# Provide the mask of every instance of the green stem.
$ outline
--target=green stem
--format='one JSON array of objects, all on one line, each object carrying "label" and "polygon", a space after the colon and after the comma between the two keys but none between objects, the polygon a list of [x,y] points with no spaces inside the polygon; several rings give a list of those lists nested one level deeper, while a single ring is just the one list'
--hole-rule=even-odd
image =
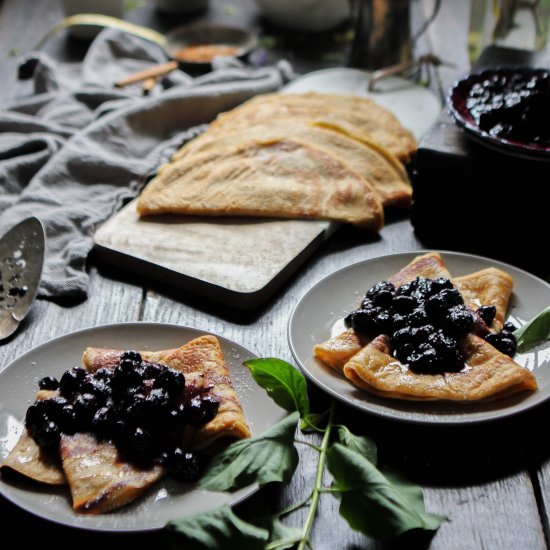
[{"label": "green stem", "polygon": [[331,433],[334,414],[334,401],[331,401],[329,416],[319,453],[319,457],[309,511],[304,526],[301,539],[296,550],[304,550],[309,544],[309,537],[313,524],[316,513],[319,500],[322,489],[322,482],[328,447]]},{"label": "green stem", "polygon": [[291,506],[279,513],[279,518],[281,518],[307,505],[311,498],[312,494],[310,494],[304,499],[298,503]]},{"label": "green stem", "polygon": [[295,439],[295,442],[298,443],[308,446],[314,449],[319,452],[321,452],[322,448],[309,442],[303,440]]}]

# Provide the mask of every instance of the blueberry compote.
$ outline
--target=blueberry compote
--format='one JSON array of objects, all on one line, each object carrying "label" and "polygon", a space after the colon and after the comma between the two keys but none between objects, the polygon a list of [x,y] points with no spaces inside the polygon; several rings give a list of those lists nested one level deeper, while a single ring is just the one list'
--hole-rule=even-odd
[{"label": "blueberry compote", "polygon": [[57,448],[61,435],[81,432],[92,433],[100,440],[109,441],[115,444],[121,457],[141,467],[149,467],[154,464],[162,464],[171,476],[182,481],[195,481],[201,473],[201,457],[182,448],[183,432],[189,425],[201,425],[212,419],[217,413],[219,404],[207,391],[199,390],[186,383],[183,374],[164,365],[144,361],[137,351],[126,351],[120,355],[119,364],[114,368],[102,368],[92,373],[79,366],[65,372],[59,381],[51,376],[39,380],[39,389],[56,391],[57,395],[48,399],[38,400],[28,408],[25,421],[27,429],[40,447],[49,450]]},{"label": "blueberry compote", "polygon": [[513,356],[516,349],[515,339],[512,333],[514,329],[508,322],[500,333],[491,333],[488,328],[492,323],[496,313],[495,306],[482,306],[475,312],[466,306],[460,293],[454,286],[450,280],[445,278],[429,279],[419,277],[397,288],[389,281],[378,282],[367,293],[359,308],[350,313],[345,319],[346,325],[359,334],[372,336],[382,334],[389,336],[393,356],[415,372],[433,374],[445,372],[456,372],[462,370],[465,364],[461,341],[469,332],[476,332],[501,352]]},{"label": "blueberry compote", "polygon": [[467,107],[481,129],[493,136],[497,136],[509,140],[550,147],[550,72],[542,70],[536,70],[531,72],[523,71],[495,74],[482,81],[473,85],[466,101]]}]

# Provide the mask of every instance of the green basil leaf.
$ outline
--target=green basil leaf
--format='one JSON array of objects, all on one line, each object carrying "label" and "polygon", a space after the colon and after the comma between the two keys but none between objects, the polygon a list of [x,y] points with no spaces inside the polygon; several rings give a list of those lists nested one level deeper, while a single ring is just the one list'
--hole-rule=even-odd
[{"label": "green basil leaf", "polygon": [[266,545],[265,550],[283,550],[293,548],[297,542],[301,541],[302,535],[302,530],[296,527],[286,525],[277,520],[275,520],[270,531],[269,544]]},{"label": "green basil leaf", "polygon": [[418,486],[384,475],[368,460],[359,454],[337,443],[327,450],[327,465],[334,478],[334,489],[340,492],[340,513],[352,528],[366,535],[382,539],[391,538],[411,529],[419,528],[427,530],[436,530],[445,519],[440,516],[430,514],[425,511],[422,492]]},{"label": "green basil leaf", "polygon": [[260,528],[245,522],[235,515],[227,504],[216,509],[177,520],[170,521],[165,527],[177,541],[179,547],[189,550],[225,550],[229,548],[238,548],[242,550],[263,550],[270,534],[268,530]]},{"label": "green basil leaf", "polygon": [[254,379],[278,405],[290,412],[297,410],[300,412],[301,417],[306,417],[309,412],[309,404],[306,381],[303,375],[290,364],[282,360],[274,358],[264,358],[262,359],[253,359],[245,361],[244,364],[249,368]]},{"label": "green basil leaf", "polygon": [[370,438],[366,436],[355,436],[347,427],[342,425],[338,427],[338,441],[347,448],[358,453],[363,456],[373,464],[377,465],[377,447],[374,441]]},{"label": "green basil leaf", "polygon": [[294,412],[258,437],[237,441],[215,457],[209,465],[200,482],[200,486],[206,489],[220,491],[233,490],[257,483],[261,485],[274,481],[288,481],[292,476],[298,464],[298,454],[294,445],[294,437],[299,414]]},{"label": "green basil leaf", "polygon": [[550,305],[532,319],[516,330],[513,333],[517,341],[519,351],[525,351],[525,349],[532,345],[545,340],[550,339]]}]

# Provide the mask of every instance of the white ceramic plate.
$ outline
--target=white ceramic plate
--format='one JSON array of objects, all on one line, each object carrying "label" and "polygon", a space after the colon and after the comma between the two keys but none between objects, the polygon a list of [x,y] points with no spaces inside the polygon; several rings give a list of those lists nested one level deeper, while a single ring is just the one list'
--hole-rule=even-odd
[{"label": "white ceramic plate", "polygon": [[[297,304],[290,318],[288,334],[292,353],[306,375],[318,386],[341,401],[366,412],[401,421],[424,424],[463,424],[493,420],[515,414],[539,404],[550,397],[550,345],[546,343],[515,357],[517,361],[533,371],[539,384],[539,390],[531,393],[526,392],[493,402],[473,404],[434,402],[423,403],[378,397],[357,388],[342,375],[324,365],[313,356],[314,345],[330,338],[337,322],[342,319],[359,304],[368,289],[376,282],[387,279],[423,252],[419,251],[379,257],[354,264],[335,272],[321,280],[308,291]],[[447,267],[453,276],[459,276],[492,266],[505,270],[514,278],[514,291],[511,298],[508,312],[509,318],[519,324],[530,319],[550,303],[550,285],[537,277],[510,265],[482,257],[443,251],[442,256]]]},{"label": "white ceramic plate", "polygon": [[343,94],[348,94],[371,98],[394,114],[403,126],[411,131],[417,140],[421,139],[438,117],[442,109],[442,102],[427,88],[400,77],[390,77],[377,83],[374,90],[369,93],[368,88],[371,73],[357,69],[347,68],[333,68],[311,72],[294,80],[282,89],[286,93],[298,93],[313,92]]},{"label": "white ceramic plate", "polygon": [[[0,463],[18,439],[26,409],[34,400],[38,380],[46,375],[59,376],[71,367],[81,364],[82,351],[88,346],[122,349],[160,350],[178,347],[207,332],[181,326],[155,323],[127,323],[86,329],[54,339],[33,349],[13,362],[0,373]],[[96,516],[77,514],[72,510],[68,488],[54,488],[12,476],[0,476],[0,492],[9,500],[30,512],[58,523],[80,528],[107,531],[142,531],[162,528],[167,521],[208,510],[225,503],[234,504],[253,493],[257,487],[250,487],[231,494],[209,492],[199,489],[193,484],[183,484],[166,478],[157,483],[142,497],[132,504],[117,511]],[[284,417],[285,413],[254,382],[247,368],[242,365],[243,360],[256,357],[254,353],[231,341],[218,336],[234,385],[253,433],[259,434]]]}]

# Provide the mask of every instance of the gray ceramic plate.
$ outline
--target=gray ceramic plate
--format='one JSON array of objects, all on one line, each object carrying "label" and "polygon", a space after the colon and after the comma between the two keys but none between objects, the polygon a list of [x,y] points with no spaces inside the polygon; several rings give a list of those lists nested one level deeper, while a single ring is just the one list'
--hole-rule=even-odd
[{"label": "gray ceramic plate", "polygon": [[[66,370],[79,364],[84,348],[88,346],[128,349],[168,349],[180,346],[205,332],[181,326],[153,323],[130,323],[96,327],[72,333],[50,341],[33,349],[13,362],[0,373],[0,463],[17,441],[27,407],[34,401],[38,380],[46,375],[59,376]],[[209,492],[198,489],[195,485],[178,483],[167,478],[157,483],[141,498],[134,503],[117,511],[97,516],[78,515],[72,510],[69,492],[66,488],[56,489],[12,476],[2,476],[0,480],[0,492],[9,500],[30,512],[58,523],[80,528],[107,531],[142,531],[162,528],[167,521],[208,510],[226,503],[233,504],[250,495],[256,488],[250,487],[231,494]],[[243,406],[246,417],[255,435],[259,434],[284,417],[285,413],[254,382],[247,368],[241,365],[243,361],[257,355],[237,344],[218,335],[235,388]]]},{"label": "gray ceramic plate", "polygon": [[[422,403],[390,399],[375,396],[356,388],[346,379],[314,358],[312,350],[315,345],[342,331],[341,320],[358,305],[366,292],[373,284],[394,274],[422,252],[416,252],[385,256],[368,260],[351,265],[328,276],[317,283],[299,301],[290,318],[288,335],[292,353],[306,375],[318,386],[341,401],[366,412],[400,421],[424,424],[463,424],[493,420],[518,413],[541,403],[550,397],[550,345],[546,343],[516,356],[515,360],[533,371],[539,384],[538,392],[524,393],[489,403],[467,404],[436,402]],[[443,251],[442,256],[452,276],[459,276],[492,266],[505,270],[513,276],[515,285],[508,312],[509,318],[518,325],[530,319],[550,303],[550,285],[542,280],[515,267],[482,257]]]}]

